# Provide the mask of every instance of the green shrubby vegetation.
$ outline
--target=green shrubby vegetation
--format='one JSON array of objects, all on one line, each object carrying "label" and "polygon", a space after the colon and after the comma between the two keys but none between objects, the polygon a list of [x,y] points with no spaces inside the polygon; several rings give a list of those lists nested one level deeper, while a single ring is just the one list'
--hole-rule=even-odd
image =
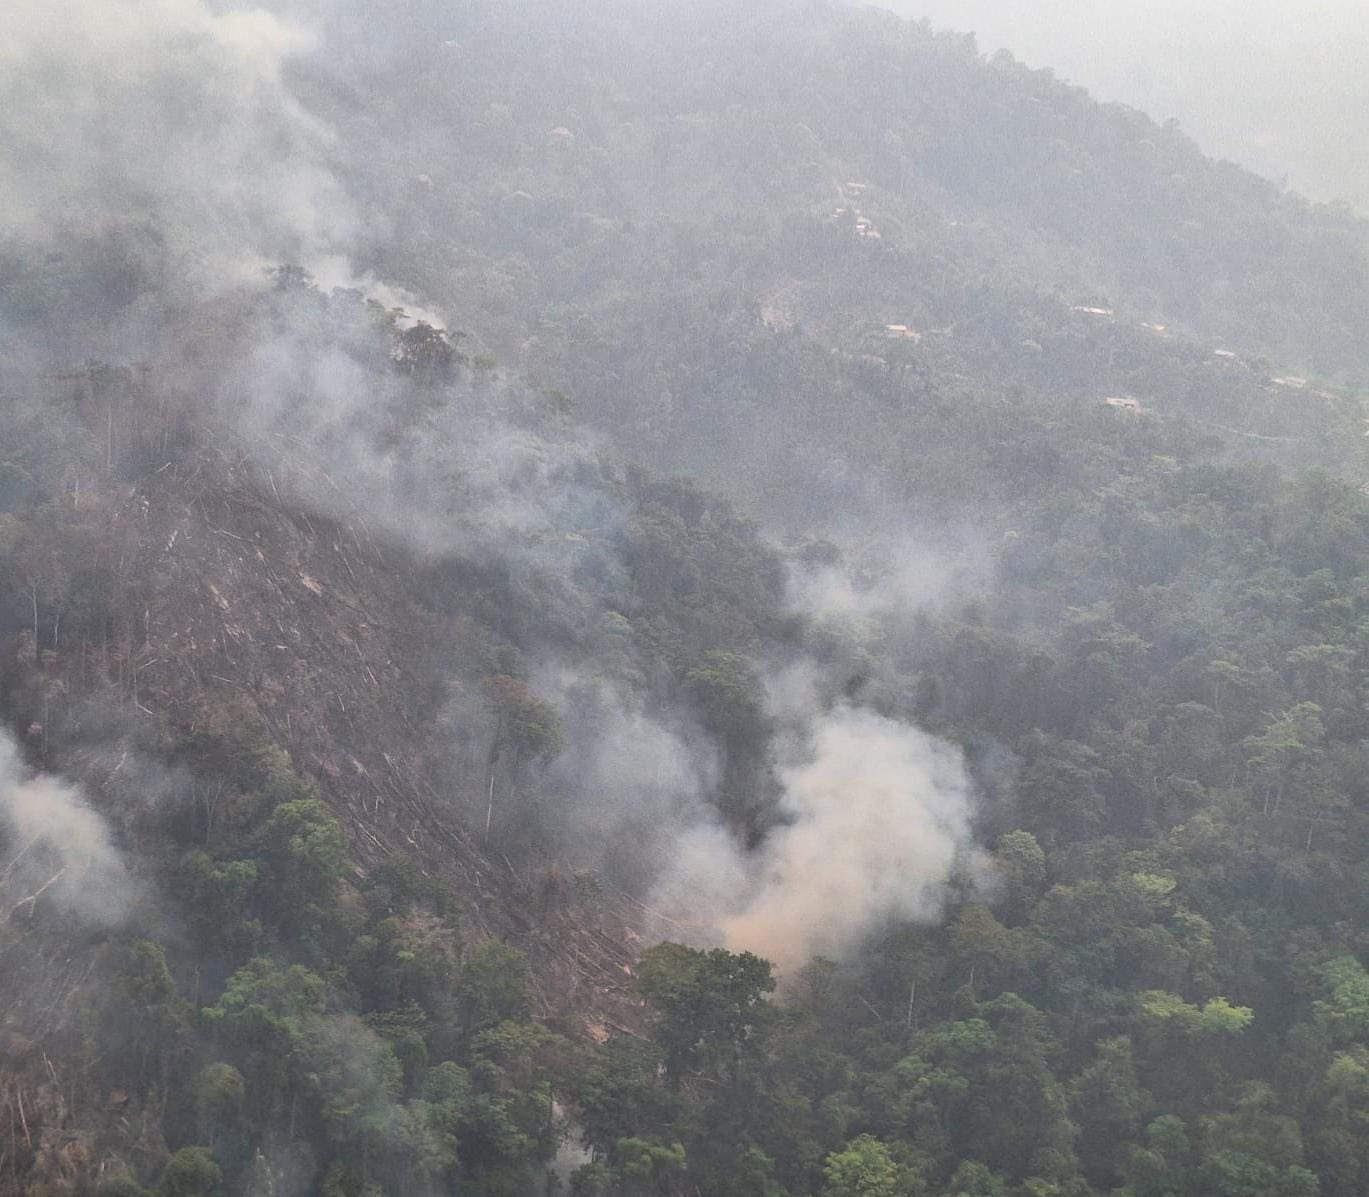
[{"label": "green shrubby vegetation", "polygon": [[[71,1129],[65,1163],[11,1117],[0,1180],[47,1196],[540,1193],[559,1148],[583,1145],[565,1184],[586,1197],[1352,1197],[1369,1190],[1369,498],[1364,494],[1365,228],[1201,156],[1183,136],[954,38],[876,14],[796,5],[782,24],[672,3],[658,24],[606,3],[569,22],[520,2],[463,7],[454,48],[427,37],[405,62],[406,102],[357,108],[378,67],[338,51],[350,83],[305,59],[296,82],[348,144],[350,183],[388,219],[367,264],[444,304],[480,335],[448,333],[282,266],[261,293],[209,300],[168,322],[195,352],[235,332],[359,379],[376,444],[423,446],[445,465],[442,517],[466,535],[385,562],[413,596],[414,689],[436,732],[402,742],[415,761],[461,743],[425,800],[463,831],[433,848],[412,813],[340,798],[325,761],[235,705],[213,723],[144,703],[135,661],[161,577],[134,572],[137,522],[160,502],[194,509],[223,477],[220,417],[138,367],[30,368],[25,341],[125,309],[158,286],[158,256],[133,227],[44,247],[0,244],[0,634],[0,706],[33,761],[83,775],[138,884],[128,922],[91,929],[50,900],[5,893],[6,1033],[29,1034],[57,1078],[42,1119]],[[432,865],[448,848],[515,878],[555,864],[575,815],[555,767],[580,749],[545,662],[696,730],[717,768],[711,813],[748,848],[783,826],[766,671],[800,653],[833,679],[831,696],[916,724],[962,747],[981,799],[974,829],[989,858],[979,880],[957,875],[939,923],[891,922],[782,978],[759,956],[665,942],[643,951],[603,1035],[550,1011],[537,952],[624,880],[590,873],[509,915],[499,886]],[[483,507],[457,443],[496,408],[528,461],[576,495],[554,538]],[[916,541],[983,559],[979,576],[849,613],[795,610],[785,581],[828,570],[882,579],[880,555]],[[302,540],[333,535],[306,499],[287,504],[269,473],[251,482]],[[115,776],[127,758],[178,772],[155,800]],[[513,528],[546,568],[534,576],[488,548]],[[334,694],[341,743],[375,737]],[[101,701],[142,708],[139,732],[100,718]],[[1316,375],[1306,387],[1278,385],[1272,363]],[[38,975],[61,981],[40,1003],[25,987]],[[880,238],[857,235],[856,206],[879,224]],[[534,381],[504,378],[486,348]],[[266,534],[260,564],[283,575]]]}]

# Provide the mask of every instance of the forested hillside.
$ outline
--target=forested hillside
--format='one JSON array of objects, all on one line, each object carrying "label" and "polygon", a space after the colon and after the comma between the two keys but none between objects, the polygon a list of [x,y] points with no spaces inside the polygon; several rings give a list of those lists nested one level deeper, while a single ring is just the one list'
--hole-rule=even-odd
[{"label": "forested hillside", "polygon": [[0,62],[0,1172],[0,1192],[65,1197],[481,1194],[502,1197],[1354,1197],[1369,1188],[1369,411],[1369,227],[1202,155],[1181,133],[916,23],[820,0],[635,0],[354,3],[19,0]]}]

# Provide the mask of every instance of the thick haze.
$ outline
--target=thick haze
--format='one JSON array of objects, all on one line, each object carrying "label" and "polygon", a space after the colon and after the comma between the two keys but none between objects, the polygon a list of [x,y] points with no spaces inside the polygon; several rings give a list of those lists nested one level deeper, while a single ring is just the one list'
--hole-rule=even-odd
[{"label": "thick haze", "polygon": [[17,746],[8,735],[0,731],[0,836],[7,844],[4,867],[0,869],[0,910],[10,917],[27,908],[30,914],[39,897],[46,894],[87,921],[107,925],[116,924],[129,909],[136,892],[104,819],[88,805],[85,796],[75,787],[49,775],[30,775],[24,766]]},{"label": "thick haze", "polygon": [[1101,0],[886,0],[884,5],[908,16],[929,19],[935,27],[975,32],[985,53],[1005,47],[1032,67],[1050,67],[1062,78],[1085,87],[1101,99],[1119,101],[1144,110],[1158,120],[1176,119],[1207,153],[1235,161],[1319,200],[1344,199],[1369,212],[1369,154],[1364,147],[1369,124],[1369,76],[1363,59],[1369,39],[1369,8],[1358,0],[1160,0],[1147,4]]},{"label": "thick haze", "polygon": [[[1369,705],[1362,684],[1369,543],[1369,222],[1307,206],[1127,111],[851,0],[0,0],[0,1117],[0,1194],[537,1194],[560,1136],[585,1140],[572,1194],[869,1194],[1369,1193],[1369,1151],[1341,1169],[1369,1108],[1363,884],[1369,853]],[[1355,132],[1360,17],[1345,3],[1316,20],[1279,8],[1043,0],[884,0],[1188,128],[1200,144],[1322,196],[1369,197]],[[772,1018],[754,1009],[769,981],[756,961],[636,957],[659,937],[765,956],[794,1000]]]},{"label": "thick haze", "polygon": [[[203,280],[221,305],[196,317],[197,291],[145,296],[165,345],[157,369],[199,399],[194,418],[216,420],[215,443],[232,443],[269,478],[273,493],[343,521],[358,519],[426,559],[460,557],[510,578],[542,630],[525,651],[572,733],[565,766],[547,784],[560,786],[565,856],[594,841],[588,864],[605,868],[619,842],[663,866],[701,825],[714,834],[707,869],[673,874],[675,912],[709,920],[736,946],[761,948],[788,966],[816,950],[833,957],[858,946],[862,934],[890,916],[935,919],[952,869],[971,846],[971,795],[958,750],[907,725],[812,694],[783,710],[789,733],[779,779],[785,828],[763,852],[750,851],[715,817],[723,799],[715,749],[700,742],[686,703],[652,718],[642,697],[575,668],[545,641],[551,627],[589,647],[615,612],[632,609],[631,581],[618,546],[634,514],[617,495],[593,437],[542,438],[522,421],[520,386],[489,371],[451,386],[437,405],[400,374],[377,374],[371,364],[389,354],[358,294],[338,296],[332,309],[312,290],[284,291],[269,309],[256,302],[271,290],[264,269],[279,261],[305,262],[324,285],[351,281],[362,205],[336,167],[341,133],[297,94],[290,64],[332,68],[312,19],[205,0],[120,0],[105,7],[23,0],[9,13],[10,48],[1,51],[0,192],[16,231],[43,244],[61,244],[70,223],[95,236],[143,219],[179,277]],[[0,819],[14,823],[19,841],[42,840],[66,877],[100,859],[100,828],[67,791],[20,777],[15,760],[0,755]],[[479,798],[487,835],[512,816],[513,770],[499,774],[480,698],[458,695],[451,704],[452,790]],[[890,605],[835,578],[801,590],[796,615],[818,617],[868,602],[871,615]],[[889,573],[900,604],[928,601],[945,582],[916,552],[900,552]],[[44,811],[58,812],[75,848],[38,820]],[[396,299],[401,292],[367,277],[366,289]]]}]

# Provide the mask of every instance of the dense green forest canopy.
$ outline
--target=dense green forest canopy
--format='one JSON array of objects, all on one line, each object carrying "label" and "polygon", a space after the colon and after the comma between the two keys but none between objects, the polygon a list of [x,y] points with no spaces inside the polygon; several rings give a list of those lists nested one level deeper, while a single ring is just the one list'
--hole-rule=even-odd
[{"label": "dense green forest canopy", "polygon": [[0,75],[0,660],[0,1192],[51,1197],[572,1193],[590,1197],[1351,1197],[1369,1188],[1369,512],[1363,391],[1369,366],[1369,228],[1199,153],[1182,133],[917,23],[821,0],[398,3],[123,3],[117,12],[18,0],[15,45]]}]

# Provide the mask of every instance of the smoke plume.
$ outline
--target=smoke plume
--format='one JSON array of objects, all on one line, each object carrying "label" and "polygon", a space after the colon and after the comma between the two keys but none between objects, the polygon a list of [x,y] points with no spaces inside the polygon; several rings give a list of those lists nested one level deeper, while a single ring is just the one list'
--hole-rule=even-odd
[{"label": "smoke plume", "polygon": [[866,932],[888,919],[930,920],[939,916],[947,879],[971,843],[969,786],[958,750],[919,731],[869,711],[841,706],[817,722],[812,732],[812,759],[782,769],[786,808],[795,821],[776,832],[759,859],[759,884],[738,912],[727,916],[721,925],[729,945],[754,951],[785,969],[816,955],[838,958],[856,949]]},{"label": "smoke plume", "polygon": [[306,32],[259,8],[218,11],[200,0],[8,0],[0,49],[0,199],[10,231],[44,233],[54,224],[84,231],[114,223],[147,220],[182,268],[200,266],[202,277],[283,260],[298,261],[345,242],[353,230],[350,208],[325,162],[331,135],[293,96],[284,79],[285,65],[312,44]]},{"label": "smoke plume", "polygon": [[50,775],[32,776],[25,770],[16,745],[8,735],[0,734],[0,826],[4,832],[7,859],[0,869],[0,900],[7,915],[32,911],[40,897],[55,902],[89,923],[116,926],[128,912],[135,897],[134,884],[102,818],[89,806],[79,790]]},{"label": "smoke plume", "polygon": [[757,853],[744,854],[718,827],[705,824],[685,835],[675,866],[656,890],[654,902],[681,920],[715,924],[728,947],[756,952],[788,971],[816,954],[838,959],[857,951],[866,935],[888,920],[932,921],[940,915],[948,880],[959,866],[973,867],[971,787],[958,748],[875,712],[840,704],[813,719],[790,749],[791,759],[779,769],[787,820]]},{"label": "smoke plume", "polygon": [[651,712],[640,697],[604,681],[565,672],[545,689],[554,694],[566,725],[566,744],[544,781],[553,798],[565,797],[557,838],[570,864],[606,874],[637,889],[645,889],[675,852],[682,830],[709,809],[709,801],[718,784],[720,769],[717,753],[700,730],[689,725],[682,712]]},{"label": "smoke plume", "polygon": [[[327,72],[305,27],[262,8],[224,8],[203,0],[14,0],[0,57],[0,198],[17,236],[59,242],[73,226],[92,231],[146,222],[140,251],[163,264],[102,334],[126,358],[136,323],[160,384],[229,436],[206,438],[250,462],[282,501],[367,528],[429,562],[459,559],[500,578],[501,615],[566,726],[565,753],[538,781],[562,860],[611,873],[686,922],[711,924],[732,946],[752,948],[789,967],[813,952],[842,955],[882,918],[935,918],[942,888],[970,845],[968,785],[958,751],[892,718],[772,678],[773,766],[781,794],[781,821],[758,850],[743,846],[719,823],[723,765],[682,698],[625,666],[612,680],[567,663],[619,652],[603,628],[634,602],[622,533],[632,514],[622,469],[592,436],[540,411],[543,395],[463,356],[440,386],[396,370],[381,309],[397,303],[435,323],[408,294],[370,273],[357,283],[361,211],[334,168],[335,137],[291,83],[296,62]],[[8,744],[3,755],[4,816],[19,847],[42,848],[63,872],[53,888],[113,919],[127,904],[128,881],[102,822],[70,787],[48,778],[25,779]],[[946,589],[949,565],[900,541],[893,568],[854,576],[824,567],[797,580],[792,598],[800,617],[857,637],[907,618]],[[490,819],[497,796],[490,755],[456,746],[451,753]],[[304,264],[332,298],[286,271],[272,288],[265,267]],[[475,741],[479,722],[456,701],[449,720]]]}]

